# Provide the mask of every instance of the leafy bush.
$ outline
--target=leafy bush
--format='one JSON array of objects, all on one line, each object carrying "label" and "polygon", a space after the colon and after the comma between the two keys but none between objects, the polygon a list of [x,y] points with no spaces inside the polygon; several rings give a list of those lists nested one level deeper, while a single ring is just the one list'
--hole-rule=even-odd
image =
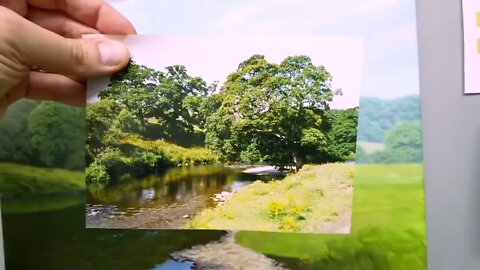
[{"label": "leafy bush", "polygon": [[[153,141],[144,139],[137,135],[125,134],[116,146],[110,146],[98,149],[96,154],[88,168],[89,176],[89,183],[96,183],[98,182],[107,183],[131,179],[135,177],[147,175],[165,167],[180,165],[184,166],[206,164],[211,164],[217,162],[217,157],[208,149],[196,147],[194,148],[186,148],[160,140]],[[108,180],[107,182],[104,173],[108,174]],[[123,177],[128,173],[129,177]]]},{"label": "leafy bush", "polygon": [[110,177],[108,174],[105,166],[97,161],[94,161],[90,166],[86,168],[86,183],[89,184],[108,184],[110,181]]}]

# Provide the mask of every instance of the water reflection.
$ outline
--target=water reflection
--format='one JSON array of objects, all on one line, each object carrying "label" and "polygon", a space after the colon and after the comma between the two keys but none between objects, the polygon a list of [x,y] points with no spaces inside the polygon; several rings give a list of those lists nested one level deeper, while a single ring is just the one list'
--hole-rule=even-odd
[{"label": "water reflection", "polygon": [[[84,208],[83,204],[59,210],[45,211],[31,213],[5,214],[3,216],[6,269],[73,269],[108,269],[129,270],[162,269],[183,270],[188,264],[176,263],[170,260],[170,254],[175,251],[186,249],[194,245],[204,244],[219,239],[225,232],[215,231],[168,231],[85,229]],[[9,212],[4,203],[2,209],[4,213]],[[43,199],[48,201],[49,197]]]},{"label": "water reflection", "polygon": [[198,166],[196,167],[188,167],[174,168],[167,170],[162,175],[152,175],[148,177],[124,183],[116,184],[100,190],[89,190],[87,197],[87,226],[96,228],[100,227],[107,228],[178,228],[187,222],[186,218],[191,217],[206,207],[215,207],[215,202],[211,199],[214,195],[225,191],[229,192],[237,190],[257,180],[269,181],[274,178],[270,176],[256,176],[242,173],[242,169],[233,169],[221,166]]}]

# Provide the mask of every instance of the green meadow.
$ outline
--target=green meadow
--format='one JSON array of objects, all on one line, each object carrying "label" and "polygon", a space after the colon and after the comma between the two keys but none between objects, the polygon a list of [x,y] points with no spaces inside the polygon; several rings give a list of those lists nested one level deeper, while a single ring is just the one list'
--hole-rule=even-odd
[{"label": "green meadow", "polygon": [[40,168],[30,166],[7,163],[0,163],[0,193],[2,197],[2,213],[27,213],[41,211],[60,209],[80,204],[84,201],[85,182],[84,173],[78,172],[74,172],[60,169]]},{"label": "green meadow", "polygon": [[242,232],[237,233],[236,241],[245,246],[274,257],[293,258],[302,258],[304,262],[300,269],[426,269],[425,219],[424,206],[423,173],[421,164],[393,164],[389,165],[370,164],[356,166],[354,186],[352,225],[351,233],[346,235],[317,234]]},{"label": "green meadow", "polygon": [[40,195],[63,194],[82,193],[85,189],[85,182],[84,173],[78,172],[74,172],[60,169],[42,168],[38,168],[30,166],[21,165],[6,163],[0,163],[0,193],[5,197],[9,197],[35,195],[36,196]]}]

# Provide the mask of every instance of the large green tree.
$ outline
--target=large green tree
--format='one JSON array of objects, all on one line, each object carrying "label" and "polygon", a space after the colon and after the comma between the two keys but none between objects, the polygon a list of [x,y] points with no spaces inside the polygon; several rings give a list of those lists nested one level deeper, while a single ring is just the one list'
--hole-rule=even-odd
[{"label": "large green tree", "polygon": [[69,106],[53,102],[43,102],[30,113],[28,121],[28,131],[30,135],[30,141],[32,149],[38,153],[39,160],[45,165],[49,167],[58,167],[76,170],[83,170],[85,167],[84,146],[85,138],[85,115],[83,109]]},{"label": "large green tree", "polygon": [[117,146],[121,141],[124,134],[133,133],[138,134],[143,131],[140,121],[135,116],[126,106],[110,99],[103,99],[96,103],[88,105],[86,112],[86,155],[87,165],[93,162],[95,156],[96,156],[110,146]]},{"label": "large green tree", "polygon": [[28,131],[28,118],[31,112],[38,106],[39,102],[28,100],[23,100],[18,102],[9,108],[4,117],[0,121],[0,162],[8,162],[24,164],[37,164],[38,160],[30,144],[30,135]]},{"label": "large green tree", "polygon": [[390,130],[385,134],[385,138],[384,143],[386,152],[389,153],[387,162],[421,162],[423,158],[422,143],[422,137],[421,124],[418,122],[403,122],[396,125]]},{"label": "large green tree", "polygon": [[101,99],[110,99],[124,105],[141,123],[144,136],[153,139],[163,138],[181,145],[190,141],[195,141],[196,131],[202,130],[205,123],[205,115],[202,110],[209,94],[215,90],[216,83],[209,85],[201,78],[188,75],[186,68],[180,65],[166,67],[164,72],[154,70],[131,61],[125,69],[112,77],[109,87],[100,94]]},{"label": "large green tree", "polygon": [[218,153],[225,160],[247,162],[266,162],[283,165],[293,162],[298,169],[302,167],[305,156],[319,151],[327,145],[327,131],[323,122],[325,118],[325,111],[329,110],[329,103],[335,94],[331,87],[331,76],[323,66],[315,66],[308,56],[297,56],[287,57],[281,64],[268,63],[263,55],[254,55],[241,63],[236,71],[229,75],[219,94],[221,101],[218,109],[208,117],[206,128],[207,132],[206,141],[207,145]]},{"label": "large green tree", "polygon": [[332,125],[332,129],[329,133],[329,151],[336,159],[341,160],[354,160],[355,158],[357,136],[358,118],[358,108],[351,108],[344,110],[339,110],[334,112],[335,117]]},{"label": "large green tree", "polygon": [[421,131],[421,126],[420,122],[414,121],[399,122],[394,127],[387,131],[384,137],[384,141],[385,149],[371,154],[365,154],[359,157],[359,162],[366,163],[408,163],[415,162],[413,163],[421,162],[423,158]]}]

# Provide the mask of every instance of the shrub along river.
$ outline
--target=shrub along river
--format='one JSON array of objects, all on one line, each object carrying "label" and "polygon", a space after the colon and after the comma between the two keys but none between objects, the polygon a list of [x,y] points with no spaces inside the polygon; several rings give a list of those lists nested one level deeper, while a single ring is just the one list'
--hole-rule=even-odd
[{"label": "shrub along river", "polygon": [[161,174],[149,176],[145,178],[109,186],[98,190],[90,189],[87,196],[87,213],[86,222],[88,228],[136,228],[179,229],[187,223],[188,219],[208,207],[215,207],[215,202],[211,199],[214,195],[225,191],[230,192],[234,191],[257,180],[267,181],[284,177],[281,175],[255,175],[243,173],[244,168],[231,168],[220,166],[198,166],[194,167],[181,167],[168,169]]}]

